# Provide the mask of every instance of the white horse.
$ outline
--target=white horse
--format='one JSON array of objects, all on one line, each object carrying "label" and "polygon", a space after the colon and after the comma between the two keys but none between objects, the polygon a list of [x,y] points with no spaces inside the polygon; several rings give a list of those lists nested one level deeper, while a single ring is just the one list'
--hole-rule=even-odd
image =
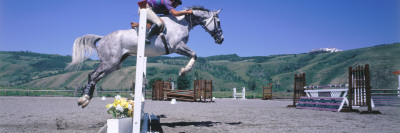
[{"label": "white horse", "polygon": [[[74,43],[73,48],[72,61],[66,68],[79,68],[86,59],[90,57],[95,49],[100,59],[100,63],[96,70],[88,74],[88,83],[85,88],[82,97],[79,98],[78,105],[82,105],[82,108],[86,107],[89,103],[94,91],[96,83],[107,75],[121,68],[123,61],[129,56],[135,56],[137,51],[138,33],[136,29],[131,29],[127,30],[119,30],[111,33],[105,36],[92,35],[90,34],[77,38]],[[166,27],[162,34],[166,36],[160,35],[151,37],[151,44],[145,45],[145,57],[152,57],[171,54],[172,53],[176,53],[191,58],[187,65],[179,70],[179,76],[183,76],[191,70],[195,62],[197,57],[195,52],[185,45],[187,44],[189,37],[189,33],[192,28],[198,25],[200,25],[214,38],[216,43],[221,44],[224,39],[220,25],[220,21],[218,15],[221,10],[215,11],[210,11],[206,9],[192,6],[193,14],[176,17],[169,15],[161,17],[163,20]]]}]

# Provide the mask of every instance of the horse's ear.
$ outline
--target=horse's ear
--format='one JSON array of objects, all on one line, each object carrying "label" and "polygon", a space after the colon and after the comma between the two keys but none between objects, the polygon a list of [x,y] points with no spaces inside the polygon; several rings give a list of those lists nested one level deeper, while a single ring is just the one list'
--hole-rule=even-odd
[{"label": "horse's ear", "polygon": [[214,13],[218,14],[223,10],[221,9],[217,11]]}]

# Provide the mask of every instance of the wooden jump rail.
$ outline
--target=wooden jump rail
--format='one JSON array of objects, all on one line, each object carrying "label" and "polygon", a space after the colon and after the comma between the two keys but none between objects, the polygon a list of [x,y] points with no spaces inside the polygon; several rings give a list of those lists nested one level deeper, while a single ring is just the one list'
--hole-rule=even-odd
[{"label": "wooden jump rail", "polygon": [[164,89],[165,94],[166,92],[166,97],[164,98],[169,99],[175,99],[184,101],[188,101],[195,102],[194,98],[195,94],[194,96],[194,90],[178,90]]},{"label": "wooden jump rail", "polygon": [[156,81],[156,83],[154,87],[153,88],[153,94],[152,99],[155,100],[167,100],[174,99],[182,101],[199,102],[212,102],[212,80],[206,81],[208,80],[194,80],[194,89],[190,90],[181,90],[171,89],[171,82],[160,81]]}]

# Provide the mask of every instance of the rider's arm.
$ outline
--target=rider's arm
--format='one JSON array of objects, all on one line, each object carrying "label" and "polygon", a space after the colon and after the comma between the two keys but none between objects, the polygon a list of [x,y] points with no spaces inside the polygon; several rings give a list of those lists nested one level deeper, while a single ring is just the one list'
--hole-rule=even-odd
[{"label": "rider's arm", "polygon": [[192,14],[193,13],[191,9],[190,10],[182,11],[177,11],[174,9],[170,9],[172,10],[169,10],[172,15],[175,16],[179,16],[187,14]]}]

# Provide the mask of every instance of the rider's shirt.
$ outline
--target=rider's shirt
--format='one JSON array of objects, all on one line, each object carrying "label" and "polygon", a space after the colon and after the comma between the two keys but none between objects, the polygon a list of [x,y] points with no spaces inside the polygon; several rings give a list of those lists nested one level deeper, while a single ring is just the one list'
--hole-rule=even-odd
[{"label": "rider's shirt", "polygon": [[157,14],[169,14],[169,10],[174,9],[174,8],[171,3],[170,0],[147,0],[148,5],[153,8],[151,9]]}]

